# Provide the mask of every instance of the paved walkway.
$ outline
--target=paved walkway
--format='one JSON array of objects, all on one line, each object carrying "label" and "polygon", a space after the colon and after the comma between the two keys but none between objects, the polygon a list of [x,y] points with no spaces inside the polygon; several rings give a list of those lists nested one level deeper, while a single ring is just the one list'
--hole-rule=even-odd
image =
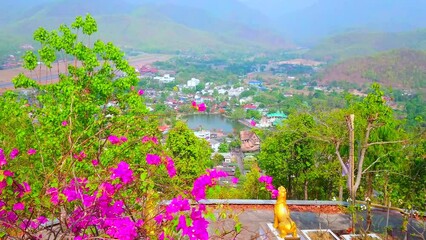
[{"label": "paved walkway", "polygon": [[[330,214],[306,212],[297,212],[293,211],[291,214],[292,219],[295,221],[299,229],[324,229],[328,228],[337,234],[346,234],[346,230],[350,228],[350,216],[347,214]],[[239,215],[240,222],[242,223],[242,232],[237,236],[230,234],[215,239],[240,239],[244,240],[253,239],[258,239],[259,235],[259,227],[269,222],[273,222],[273,210],[269,209],[251,209],[247,210],[238,210],[234,211],[234,215]],[[408,235],[407,240],[426,239],[426,222],[421,222],[410,219],[408,227]],[[404,239],[405,234],[401,233],[402,220],[403,220],[402,216],[399,212],[391,211],[389,215],[389,229],[392,229],[391,233],[394,238],[392,239]],[[372,232],[383,234],[385,233],[386,225],[387,212],[376,209],[372,211],[373,213]],[[211,224],[210,228],[212,235],[215,231],[228,232],[232,232],[234,226],[231,220],[224,222],[216,222]],[[414,234],[423,235],[424,238],[414,236]],[[365,219],[365,212],[359,215]]]}]

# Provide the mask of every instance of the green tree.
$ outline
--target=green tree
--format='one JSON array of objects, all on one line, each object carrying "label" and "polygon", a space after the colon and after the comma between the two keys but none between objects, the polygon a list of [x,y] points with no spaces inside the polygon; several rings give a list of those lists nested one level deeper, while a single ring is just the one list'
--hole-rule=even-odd
[{"label": "green tree", "polygon": [[245,117],[248,119],[252,119],[253,118],[257,120],[260,120],[262,118],[262,114],[259,111],[255,110],[247,110],[246,113]]},{"label": "green tree", "polygon": [[166,147],[172,154],[174,158],[177,170],[182,179],[184,185],[188,186],[199,176],[204,173],[207,168],[213,166],[210,158],[212,150],[210,147],[208,142],[204,139],[197,138],[184,122],[178,121],[174,127],[169,132],[166,143]]},{"label": "green tree", "polygon": [[245,112],[243,108],[238,108],[234,109],[234,110],[231,115],[231,118],[236,120],[243,119],[245,116]]},{"label": "green tree", "polygon": [[242,189],[245,195],[246,200],[247,199],[270,199],[270,193],[266,191],[262,183],[258,182],[261,175],[260,168],[256,165],[258,164],[253,164],[251,170],[245,176],[244,181],[242,184]]},{"label": "green tree", "polygon": [[221,142],[223,143],[220,143],[218,150],[220,153],[225,153],[229,152],[229,145],[227,143]]},{"label": "green tree", "polygon": [[314,121],[311,115],[304,114],[290,115],[288,120],[284,122],[283,126],[278,128],[276,132],[262,143],[261,148],[262,149],[258,157],[259,165],[266,173],[274,178],[274,185],[278,186],[282,185],[286,186],[289,198],[297,196],[297,182],[302,180],[304,188],[304,198],[308,199],[308,185],[309,181],[308,174],[309,170],[313,167],[314,162],[313,158],[317,147],[312,139],[309,138],[309,134],[314,126]]}]

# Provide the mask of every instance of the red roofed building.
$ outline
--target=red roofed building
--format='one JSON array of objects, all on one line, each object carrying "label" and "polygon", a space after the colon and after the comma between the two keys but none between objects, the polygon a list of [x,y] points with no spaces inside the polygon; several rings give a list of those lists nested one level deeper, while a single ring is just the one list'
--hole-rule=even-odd
[{"label": "red roofed building", "polygon": [[156,74],[158,73],[158,69],[149,65],[145,65],[140,68],[139,69],[139,73],[142,75]]},{"label": "red roofed building", "polygon": [[251,103],[252,104],[247,104],[242,107],[246,110],[256,110],[257,108],[257,106]]},{"label": "red roofed building", "polygon": [[258,136],[253,132],[249,131],[240,131],[241,148],[242,152],[256,152],[260,150],[260,140]]}]

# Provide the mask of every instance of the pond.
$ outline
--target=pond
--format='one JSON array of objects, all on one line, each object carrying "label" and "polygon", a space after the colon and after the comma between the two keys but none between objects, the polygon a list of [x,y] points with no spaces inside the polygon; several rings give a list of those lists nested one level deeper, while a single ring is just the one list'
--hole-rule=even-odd
[{"label": "pond", "polygon": [[195,115],[185,116],[182,120],[186,122],[189,128],[196,130],[200,129],[200,127],[205,130],[209,130],[211,131],[216,130],[220,130],[226,133],[233,133],[234,129],[238,131],[245,129],[246,127],[242,124],[237,121],[226,118],[221,115],[217,114],[199,114]]}]

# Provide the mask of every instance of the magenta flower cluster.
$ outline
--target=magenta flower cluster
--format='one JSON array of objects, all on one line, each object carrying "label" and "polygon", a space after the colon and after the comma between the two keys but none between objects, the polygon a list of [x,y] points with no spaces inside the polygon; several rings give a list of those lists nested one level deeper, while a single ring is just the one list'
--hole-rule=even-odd
[{"label": "magenta flower cluster", "polygon": [[127,184],[131,183],[134,179],[133,175],[133,171],[132,171],[127,163],[123,161],[121,161],[117,166],[117,168],[113,168],[112,171],[111,179],[113,179],[113,180],[118,178],[119,179],[125,184]]},{"label": "magenta flower cluster", "polygon": [[[86,239],[89,237],[83,233],[89,227],[95,227],[99,230],[103,230],[107,234],[112,237],[118,239],[135,239],[138,235],[138,229],[145,223],[140,219],[132,219],[126,212],[125,203],[121,200],[114,199],[118,192],[127,185],[132,183],[134,179],[133,172],[127,163],[122,161],[116,167],[111,169],[111,180],[119,179],[120,183],[115,184],[108,182],[101,183],[96,191],[90,193],[88,186],[88,180],[84,178],[77,178],[71,179],[68,185],[61,192],[65,197],[67,202],[77,202],[76,207],[70,216],[67,222],[69,227],[77,239]],[[60,190],[56,188],[49,188],[46,193],[51,196],[51,201],[55,206],[62,201],[59,200]]]},{"label": "magenta flower cluster", "polygon": [[261,176],[258,180],[260,181],[258,182],[262,182],[266,184],[266,188],[271,194],[272,198],[276,198],[278,195],[278,190],[276,190],[272,183],[273,179],[271,176],[263,175],[265,176]]},{"label": "magenta flower cluster", "polygon": [[194,100],[192,103],[192,107],[199,111],[200,112],[206,111],[206,105],[203,103],[201,103],[197,105],[197,104]]},{"label": "magenta flower cluster", "polygon": [[116,145],[120,145],[128,140],[127,139],[125,136],[123,136],[119,137],[114,135],[110,135],[107,139],[111,144]]},{"label": "magenta flower cluster", "polygon": [[[3,166],[7,165],[7,160],[3,149],[0,148],[0,195],[2,195],[4,190],[8,187],[12,190],[17,202],[13,203],[12,207],[10,211],[7,210],[7,205],[4,199],[0,199],[0,226],[7,228],[17,224],[18,220],[17,212],[25,210],[25,204],[21,200],[23,197],[31,192],[31,186],[26,182],[18,183],[13,178],[15,174],[9,170],[2,170]],[[19,153],[18,149],[14,148],[11,152],[9,156],[10,160],[15,158]]]},{"label": "magenta flower cluster", "polygon": [[197,201],[204,199],[205,199],[207,187],[211,187],[214,186],[221,177],[227,177],[228,175],[227,173],[222,171],[218,171],[214,169],[209,169],[208,171],[207,169],[207,174],[202,175],[195,180],[194,183],[193,188],[191,192],[194,197]]},{"label": "magenta flower cluster", "polygon": [[[155,219],[157,224],[161,225],[165,222],[178,218],[178,223],[176,227],[176,231],[181,231],[182,236],[187,236],[191,240],[200,240],[209,239],[208,228],[209,222],[205,219],[203,214],[206,210],[205,206],[201,204],[197,206],[191,206],[188,199],[183,199],[180,195],[178,197],[172,200],[166,208],[165,213],[158,215]],[[164,232],[159,234],[159,239],[165,239]],[[189,214],[189,222],[187,220]]]},{"label": "magenta flower cluster", "polygon": [[[164,163],[169,176],[172,178],[176,175],[176,171],[174,162],[171,158],[167,156]],[[155,154],[147,154],[146,157],[146,161],[149,165],[153,165],[158,166],[162,163],[162,161],[161,157]]]},{"label": "magenta flower cluster", "polygon": [[[91,237],[87,229],[93,229],[116,239],[137,239],[145,230],[140,229],[144,226],[144,220],[135,218],[129,211],[123,199],[119,198],[119,192],[127,190],[137,177],[127,162],[121,161],[114,167],[109,169],[110,177],[106,181],[100,182],[97,188],[93,188],[93,183],[89,183],[88,179],[76,177],[69,180],[63,188],[53,187],[48,188],[45,193],[50,199],[51,203],[56,206],[72,203],[74,208],[67,216],[66,225],[76,239],[87,239]],[[7,158],[2,148],[0,150],[0,194],[2,194],[5,188],[12,188],[16,199],[9,205],[4,199],[0,200],[0,226],[8,228],[15,225],[25,232],[32,231],[40,231],[42,225],[49,221],[45,216],[33,216],[29,219],[21,219],[19,216],[26,211],[33,211],[31,207],[26,205],[23,197],[31,192],[31,187],[27,182],[18,183],[13,180],[14,173],[8,170],[2,170],[3,166],[7,165],[7,160],[16,158],[19,154],[18,149],[13,149]],[[156,216],[154,220],[160,225],[167,224],[168,227],[173,220],[177,221],[177,225],[174,225],[175,231],[190,239],[209,239],[208,227],[209,223],[204,217],[206,207],[201,204],[191,206],[190,201],[179,196],[172,200],[166,208],[164,213]],[[207,188],[215,185],[221,177],[228,176],[225,172],[214,170],[208,170],[205,174],[196,179],[191,193],[197,201],[205,198]],[[174,177],[177,173],[173,159],[167,156],[163,157],[153,154],[146,154],[146,160],[148,164],[158,166],[163,163],[170,177]],[[84,151],[72,156],[80,162],[87,157]],[[108,139],[113,144],[118,145],[123,139]],[[171,238],[163,232],[158,235],[158,239]],[[29,148],[28,155],[34,155],[38,151]],[[99,160],[95,159],[91,162],[95,166],[99,164]],[[149,141],[156,142],[157,138],[152,137]],[[9,184],[11,179],[14,184]]]},{"label": "magenta flower cluster", "polygon": [[151,137],[147,136],[144,136],[141,141],[143,142],[141,143],[153,142],[151,143],[158,144],[158,141],[156,137],[155,136]]},{"label": "magenta flower cluster", "polygon": [[76,160],[81,161],[88,156],[86,154],[84,151],[79,152],[81,153],[75,154],[74,153],[73,158],[78,159]]}]

